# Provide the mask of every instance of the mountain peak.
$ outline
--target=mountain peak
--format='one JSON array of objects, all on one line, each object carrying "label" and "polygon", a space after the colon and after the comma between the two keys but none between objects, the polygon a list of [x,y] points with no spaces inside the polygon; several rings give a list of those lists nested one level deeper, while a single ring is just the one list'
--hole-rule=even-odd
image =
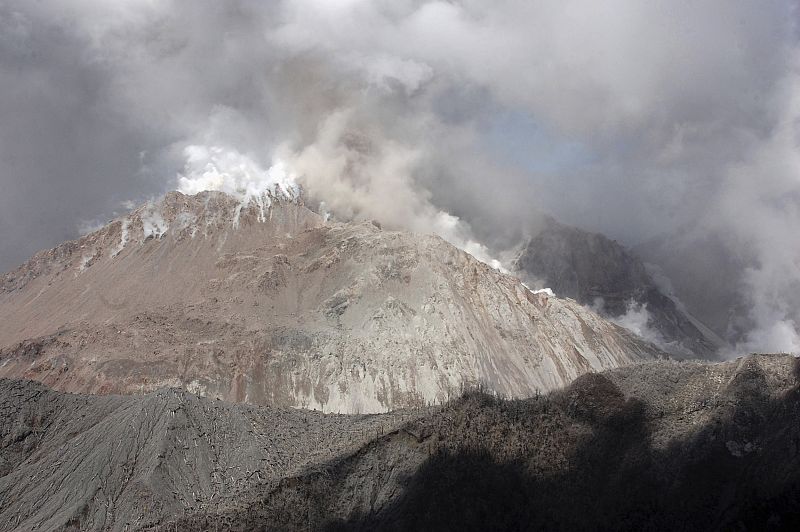
[{"label": "mountain peak", "polygon": [[589,232],[560,223],[548,217],[537,234],[532,237],[522,249],[512,268],[525,280],[535,286],[543,284],[553,289],[556,295],[572,298],[581,304],[591,307],[601,314],[638,331],[671,353],[684,356],[691,355],[712,356],[723,342],[683,309],[682,305],[662,290],[642,260],[619,243],[599,233]]},{"label": "mountain peak", "polygon": [[0,375],[38,380],[65,391],[133,393],[170,385],[228,400],[363,413],[443,401],[469,386],[479,386],[503,396],[522,397],[562,386],[584,372],[609,368],[660,355],[658,349],[573,302],[530,292],[518,279],[501,273],[436,236],[384,230],[372,223],[329,222],[303,205],[301,199],[267,195],[245,201],[217,191],[188,195],[176,192],[138,208],[95,232],[42,253],[3,279],[0,312],[9,318],[0,322]]}]

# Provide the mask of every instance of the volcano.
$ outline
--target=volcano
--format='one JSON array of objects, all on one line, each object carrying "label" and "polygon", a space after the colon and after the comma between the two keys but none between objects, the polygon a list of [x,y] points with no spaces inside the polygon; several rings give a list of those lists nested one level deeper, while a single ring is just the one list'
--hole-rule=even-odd
[{"label": "volcano", "polygon": [[311,408],[327,412],[368,413],[443,402],[473,387],[507,398],[527,397],[566,385],[580,375],[662,356],[660,349],[572,301],[529,290],[518,279],[495,270],[436,236],[384,230],[376,222],[346,223],[331,221],[307,207],[300,196],[278,189],[242,199],[221,192],[169,193],[160,201],[148,203],[92,233],[35,255],[30,261],[0,278],[0,376],[40,381],[57,390],[95,394],[138,394],[176,386],[200,395],[235,402]]}]

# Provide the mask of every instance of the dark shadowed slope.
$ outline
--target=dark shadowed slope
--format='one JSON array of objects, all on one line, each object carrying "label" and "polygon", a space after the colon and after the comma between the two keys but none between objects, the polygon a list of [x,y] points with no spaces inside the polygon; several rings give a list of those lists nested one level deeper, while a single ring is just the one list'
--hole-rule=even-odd
[{"label": "dark shadowed slope", "polygon": [[591,306],[607,317],[618,318],[636,307],[643,307],[647,310],[646,325],[652,336],[657,337],[662,347],[675,354],[709,357],[723,344],[722,340],[688,313],[660,289],[641,260],[620,244],[600,234],[592,233],[558,223],[551,218],[547,218],[541,230],[523,247],[514,265],[519,275],[528,282],[549,287],[559,296],[572,298],[581,304]]},{"label": "dark shadowed slope", "polygon": [[512,402],[499,401],[481,394],[470,395],[369,444],[348,458],[330,464],[316,472],[282,482],[277,489],[255,489],[249,502],[243,501],[213,516],[203,512],[163,525],[160,530],[228,529],[312,530],[796,530],[800,522],[800,400],[797,361],[790,357],[755,356],[721,365],[658,362],[582,377],[567,389],[544,398]]}]

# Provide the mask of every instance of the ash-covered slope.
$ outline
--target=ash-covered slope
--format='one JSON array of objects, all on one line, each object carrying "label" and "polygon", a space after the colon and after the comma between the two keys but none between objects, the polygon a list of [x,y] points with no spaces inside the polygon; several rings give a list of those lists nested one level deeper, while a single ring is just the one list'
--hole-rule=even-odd
[{"label": "ash-covered slope", "polygon": [[443,406],[368,416],[348,416],[212,401],[173,388],[142,396],[81,396],[49,391],[42,384],[0,379],[0,530],[473,530],[699,530],[796,529],[800,522],[800,366],[794,357],[760,355],[720,364],[656,361],[583,376],[563,390],[527,400],[503,401],[474,391]]},{"label": "ash-covered slope", "polygon": [[559,296],[572,298],[584,305],[592,306],[607,317],[618,318],[638,308],[646,309],[646,326],[657,337],[661,346],[675,354],[711,357],[723,343],[716,335],[677,305],[675,301],[661,291],[641,260],[618,243],[600,234],[591,233],[559,223],[547,217],[541,230],[526,243],[515,262],[517,273],[525,280],[532,283],[540,282],[549,287]]},{"label": "ash-covered slope", "polygon": [[449,530],[795,530],[800,526],[800,398],[798,361],[791,356],[753,356],[722,364],[654,362],[583,376],[566,389],[538,399],[509,402],[476,393],[437,409],[345,457],[273,487],[259,487],[237,501],[222,501],[214,511],[202,511],[162,523],[157,530]]},{"label": "ash-covered slope", "polygon": [[147,205],[89,235],[35,256],[29,263],[3,277],[0,286],[0,376],[35,379],[60,390],[93,393],[132,393],[172,386],[231,401],[309,407],[329,411],[362,413],[443,401],[469,386],[480,385],[503,396],[522,397],[562,386],[584,372],[616,367],[659,354],[655,348],[573,302],[531,293],[517,279],[499,273],[437,237],[382,230],[373,223],[347,224],[328,222],[295,200],[267,195],[244,202],[222,193],[202,193],[193,197],[171,192],[161,203]]},{"label": "ash-covered slope", "polygon": [[164,389],[145,396],[82,396],[54,392],[35,382],[0,379],[0,530],[135,530],[180,514],[191,508],[196,512],[222,499],[230,500],[255,487],[275,487],[280,479],[299,474],[310,464],[326,462],[343,453],[352,452],[376,436],[419,414],[411,412],[397,412],[380,416],[325,415],[318,412],[234,404],[201,399],[180,389]]}]

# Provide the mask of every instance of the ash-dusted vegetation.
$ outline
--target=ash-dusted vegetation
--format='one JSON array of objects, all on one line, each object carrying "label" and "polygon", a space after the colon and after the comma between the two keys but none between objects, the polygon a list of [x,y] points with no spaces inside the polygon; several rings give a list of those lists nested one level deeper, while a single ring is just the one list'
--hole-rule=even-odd
[{"label": "ash-dusted vegetation", "polygon": [[800,513],[800,397],[797,360],[791,357],[756,356],[720,365],[661,362],[584,376],[562,392],[522,401],[505,401],[474,391],[365,445],[356,452],[270,486],[260,486],[227,508],[222,504],[216,512],[197,512],[163,524],[161,530],[227,529],[308,530],[721,530],[796,529]]}]

